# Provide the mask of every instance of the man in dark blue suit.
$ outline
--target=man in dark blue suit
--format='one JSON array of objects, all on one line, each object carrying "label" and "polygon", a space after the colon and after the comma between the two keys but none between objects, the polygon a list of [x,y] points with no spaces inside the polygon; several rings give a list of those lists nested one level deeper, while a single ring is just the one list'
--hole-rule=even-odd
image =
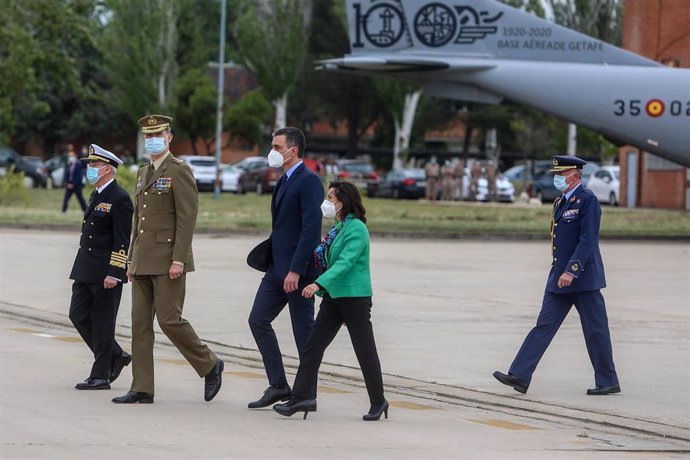
[{"label": "man in dark blue suit", "polygon": [[599,235],[601,212],[599,202],[593,193],[581,184],[582,167],[587,163],[574,156],[553,156],[554,185],[564,193],[554,203],[551,227],[552,264],[547,283],[540,313],[536,324],[524,341],[507,374],[496,371],[493,375],[496,379],[522,393],[526,393],[532,377],[538,363],[573,305],[579,313],[587,349],[594,370],[596,387],[587,391],[587,395],[604,395],[621,392],[613,360],[612,349],[605,303],[600,290],[606,286],[603,263],[599,247]]},{"label": "man in dark blue suit", "polygon": [[68,149],[68,161],[65,167],[64,181],[65,193],[63,199],[62,212],[66,212],[70,198],[74,194],[75,194],[84,212],[86,209],[86,203],[82,194],[83,182],[83,169],[72,144],[69,144]]},{"label": "man in dark blue suit", "polygon": [[278,182],[274,191],[271,204],[272,218],[272,232],[270,238],[270,260],[264,277],[258,289],[249,319],[249,325],[262,356],[268,380],[270,385],[259,400],[249,403],[248,408],[268,407],[279,401],[288,399],[291,391],[288,385],[277,339],[271,324],[285,306],[289,305],[293,333],[300,358],[303,354],[306,342],[314,323],[314,298],[306,299],[301,296],[302,289],[316,279],[319,273],[314,263],[313,251],[320,242],[322,214],[320,208],[324,195],[324,190],[319,177],[306,168],[302,160],[306,143],[304,135],[298,128],[280,128],[273,134],[272,149],[268,156],[269,166],[282,168],[284,173]]}]

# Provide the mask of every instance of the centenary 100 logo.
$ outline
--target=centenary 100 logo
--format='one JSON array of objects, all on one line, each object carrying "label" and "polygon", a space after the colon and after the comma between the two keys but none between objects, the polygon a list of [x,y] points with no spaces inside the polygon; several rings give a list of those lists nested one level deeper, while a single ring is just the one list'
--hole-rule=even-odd
[{"label": "centenary 100 logo", "polygon": [[[497,22],[502,16],[502,11],[492,16],[489,11],[480,11],[468,6],[450,6],[437,2],[432,2],[422,6],[414,15],[412,25],[415,36],[423,45],[430,47],[441,47],[452,41],[456,44],[472,44],[498,31]],[[364,40],[373,46],[383,48],[390,47],[398,43],[408,27],[399,2],[371,0],[367,9],[362,7],[362,3],[353,3],[355,18],[355,32],[352,48],[360,48],[365,46]]]},{"label": "centenary 100 logo", "polygon": [[361,3],[354,3],[353,6],[355,13],[355,39],[351,46],[354,48],[364,47],[362,41],[363,37],[369,44],[383,48],[393,46],[400,40],[406,27],[404,18],[398,4],[383,2],[372,3],[366,12],[362,13]]}]

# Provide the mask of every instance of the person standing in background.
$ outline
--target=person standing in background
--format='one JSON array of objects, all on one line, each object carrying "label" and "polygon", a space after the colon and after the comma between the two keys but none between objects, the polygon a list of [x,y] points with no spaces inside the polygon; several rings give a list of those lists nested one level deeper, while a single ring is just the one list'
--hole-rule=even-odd
[{"label": "person standing in background", "polygon": [[65,191],[63,199],[62,210],[63,214],[67,210],[70,198],[74,194],[77,198],[83,211],[85,211],[87,206],[82,193],[84,173],[83,168],[72,144],[69,144],[67,148],[67,163],[65,167],[64,185]]}]

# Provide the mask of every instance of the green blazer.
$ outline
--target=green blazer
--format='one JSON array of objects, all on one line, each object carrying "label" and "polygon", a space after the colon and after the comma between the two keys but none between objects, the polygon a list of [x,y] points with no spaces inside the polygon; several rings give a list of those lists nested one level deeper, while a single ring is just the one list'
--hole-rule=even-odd
[{"label": "green blazer", "polygon": [[351,297],[365,297],[372,296],[372,291],[370,269],[370,246],[369,233],[366,226],[361,220],[354,218],[345,223],[337,235],[326,254],[326,259],[329,267],[315,282],[324,289],[316,293],[321,295],[326,291],[332,298]]}]

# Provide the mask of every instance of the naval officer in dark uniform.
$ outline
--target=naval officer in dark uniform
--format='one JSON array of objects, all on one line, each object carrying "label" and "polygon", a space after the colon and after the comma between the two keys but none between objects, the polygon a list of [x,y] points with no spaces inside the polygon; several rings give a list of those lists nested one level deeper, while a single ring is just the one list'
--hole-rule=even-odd
[{"label": "naval officer in dark uniform", "polygon": [[554,203],[551,229],[552,263],[539,316],[536,325],[527,336],[512,364],[508,374],[494,372],[494,377],[502,383],[512,387],[520,393],[526,393],[538,363],[573,305],[579,313],[587,349],[594,370],[596,387],[587,391],[587,395],[604,395],[621,392],[613,360],[612,349],[605,303],[600,290],[606,286],[603,263],[599,247],[599,235],[601,212],[599,202],[593,193],[581,184],[582,169],[586,162],[574,156],[553,156],[554,186],[564,193]]},{"label": "naval officer in dark uniform", "polygon": [[133,210],[132,202],[128,194],[115,180],[116,168],[123,162],[110,152],[92,143],[87,157],[81,160],[88,162],[87,180],[96,186],[85,211],[79,248],[70,276],[74,280],[69,315],[70,319],[85,342],[93,352],[94,360],[90,375],[85,381],[75,385],[78,390],[95,390],[110,389],[110,385],[119,375],[123,368],[131,362],[131,356],[122,349],[115,339],[115,326],[123,285],[127,280],[125,270],[130,238]]}]

